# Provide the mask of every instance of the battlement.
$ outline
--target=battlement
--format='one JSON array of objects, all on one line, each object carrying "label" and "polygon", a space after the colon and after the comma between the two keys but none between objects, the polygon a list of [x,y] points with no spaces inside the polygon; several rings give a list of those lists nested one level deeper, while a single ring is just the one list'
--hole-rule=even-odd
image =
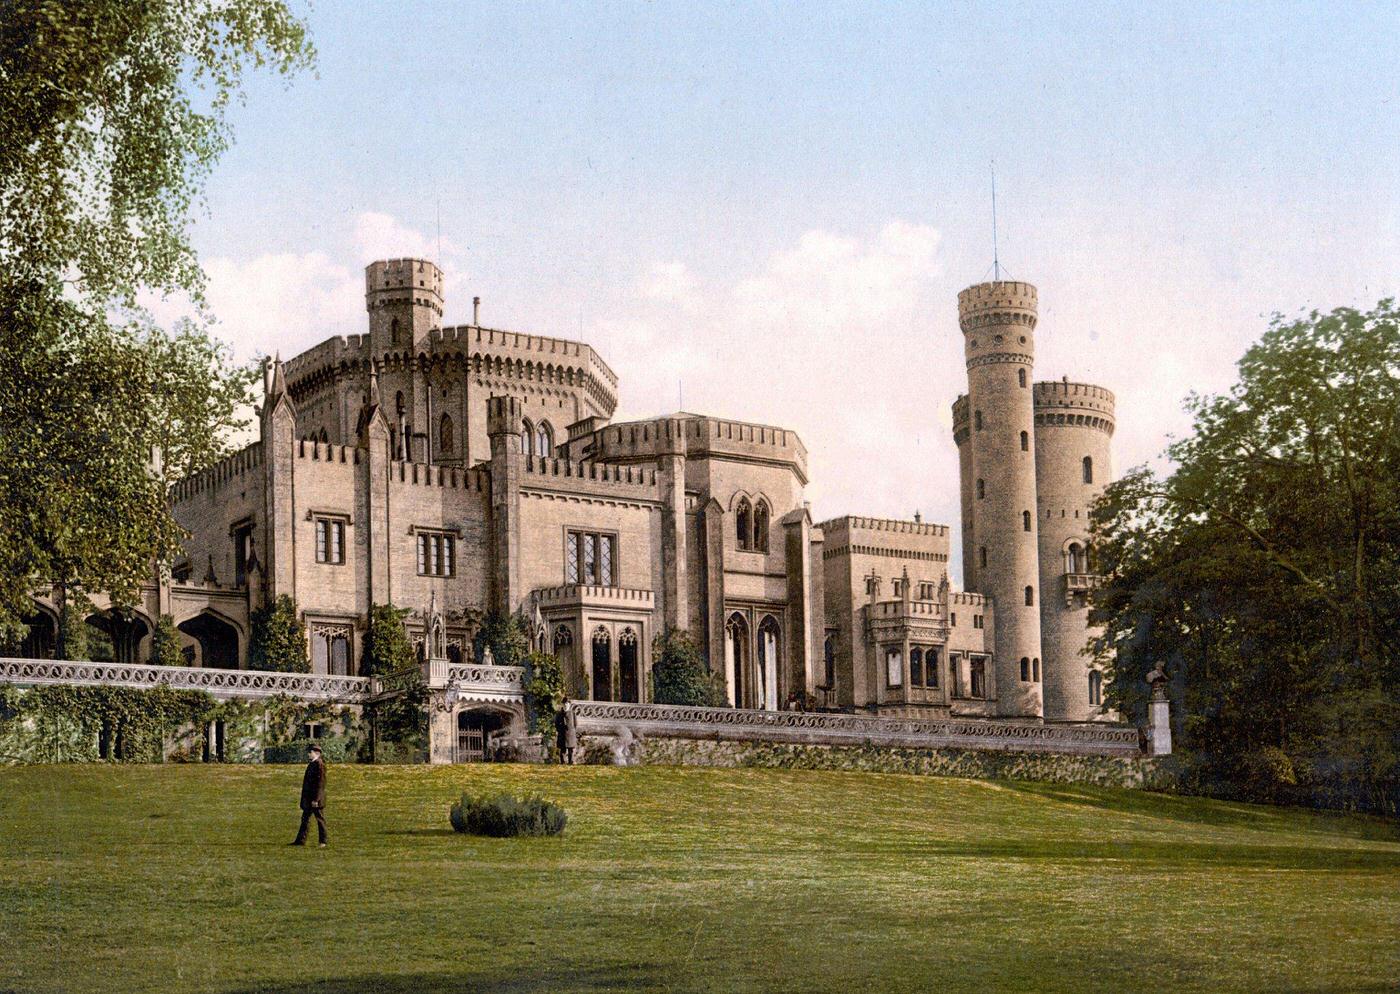
[{"label": "battlement", "polygon": [[499,435],[520,435],[522,423],[522,408],[518,398],[507,395],[490,396],[487,401],[488,435],[493,437]]},{"label": "battlement", "polygon": [[441,270],[433,263],[423,259],[400,258],[373,262],[365,268],[366,292],[367,300],[371,300],[378,295],[387,294],[402,298],[407,291],[411,296],[420,293],[430,294],[436,297],[440,309],[443,293],[443,276]]},{"label": "battlement", "polygon": [[1038,293],[1036,287],[1028,283],[1016,281],[998,281],[973,285],[960,292],[958,298],[960,324],[964,332],[990,326],[1022,325],[1034,328],[1037,319]]},{"label": "battlement", "polygon": [[206,469],[174,483],[170,489],[169,495],[172,502],[177,503],[194,497],[208,489],[219,485],[260,468],[263,461],[262,442],[255,442],[215,463]]},{"label": "battlement", "polygon": [[720,419],[686,413],[667,417],[608,425],[593,432],[591,454],[599,461],[626,463],[653,460],[663,454],[681,452],[692,458],[726,458],[766,464],[783,464],[793,468],[804,485],[807,481],[807,450],[795,432],[779,427]]},{"label": "battlement", "polygon": [[1106,388],[1086,383],[1066,380],[1037,382],[1033,384],[1033,401],[1035,410],[1062,408],[1081,408],[1112,416],[1115,404],[1115,395]]},{"label": "battlement", "polygon": [[955,591],[950,593],[950,605],[955,606],[963,605],[975,608],[982,608],[991,604],[991,599],[987,596],[982,594],[963,591]]},{"label": "battlement", "polygon": [[946,538],[950,530],[947,525],[900,520],[847,515],[825,521],[817,526],[825,533],[835,534],[862,531],[873,531]]},{"label": "battlement", "polygon": [[568,489],[576,482],[588,485],[584,488],[590,492],[598,491],[597,483],[613,495],[650,500],[658,498],[656,469],[639,466],[613,465],[589,460],[579,461],[563,458],[528,456],[523,460],[521,486],[538,486],[545,480],[560,482],[560,489]]},{"label": "battlement", "polygon": [[390,463],[390,479],[405,485],[457,489],[490,494],[490,473],[484,470],[396,460]]},{"label": "battlement", "polygon": [[579,341],[470,325],[460,325],[431,330],[429,334],[429,342],[436,345],[458,345],[487,350],[492,355],[515,354],[538,363],[549,361],[546,357],[555,357],[559,360],[578,359],[589,372],[599,377],[615,390],[618,384],[617,375],[590,345]]},{"label": "battlement", "polygon": [[334,462],[353,465],[359,463],[361,450],[356,447],[324,442],[311,438],[298,439],[297,458],[315,461]]}]

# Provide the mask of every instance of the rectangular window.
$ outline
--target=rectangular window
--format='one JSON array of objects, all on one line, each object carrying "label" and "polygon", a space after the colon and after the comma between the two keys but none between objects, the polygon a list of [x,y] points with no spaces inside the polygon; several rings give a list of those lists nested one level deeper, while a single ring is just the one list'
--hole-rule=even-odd
[{"label": "rectangular window", "polygon": [[928,648],[925,653],[925,686],[929,688],[937,688],[939,677],[939,650],[935,648]]},{"label": "rectangular window", "polygon": [[315,522],[316,536],[316,562],[326,564],[345,564],[344,539],[345,525],[344,521],[332,518],[316,518]]},{"label": "rectangular window", "polygon": [[430,576],[455,576],[455,536],[443,533],[419,531],[417,536],[418,546],[418,574]]},{"label": "rectangular window", "polygon": [[568,531],[566,535],[565,564],[565,582],[589,585],[615,586],[617,578],[617,539],[615,535],[603,533]]}]

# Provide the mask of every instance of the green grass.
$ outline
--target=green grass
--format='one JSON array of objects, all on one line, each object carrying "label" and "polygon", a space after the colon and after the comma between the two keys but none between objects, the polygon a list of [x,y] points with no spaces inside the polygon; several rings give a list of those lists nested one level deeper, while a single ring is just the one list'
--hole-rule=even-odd
[{"label": "green grass", "polygon": [[[1093,788],[884,775],[762,770],[475,767],[330,768],[328,790],[331,849],[285,847],[296,829],[300,767],[73,766],[0,769],[0,991],[436,992],[441,991],[1204,991],[1392,992],[1400,975],[1400,828],[1392,822]],[[464,788],[541,792],[565,805],[571,822],[560,838],[495,840],[453,835],[447,806]]]}]

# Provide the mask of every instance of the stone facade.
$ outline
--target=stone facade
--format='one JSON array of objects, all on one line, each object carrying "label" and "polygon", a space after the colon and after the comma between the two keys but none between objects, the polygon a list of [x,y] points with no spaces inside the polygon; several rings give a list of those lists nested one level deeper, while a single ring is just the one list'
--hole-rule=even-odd
[{"label": "stone facade", "polygon": [[[1094,579],[1087,552],[1087,505],[1109,477],[1114,398],[1103,388],[1067,383],[1030,384],[1037,291],[1026,283],[981,284],[959,295],[970,391],[954,405],[954,434],[961,458],[965,592],[947,582],[948,526],[850,516],[815,524],[806,507],[807,451],[793,430],[686,413],[613,424],[618,377],[587,344],[468,325],[443,328],[444,278],[430,262],[398,258],[366,267],[367,332],[332,339],[266,371],[258,441],[172,490],[174,514],[189,534],[184,558],[150,585],[142,605],[126,614],[118,662],[145,662],[156,615],[172,613],[195,666],[245,667],[252,612],[284,593],[293,597],[307,627],[314,673],[358,675],[370,606],[389,602],[411,611],[407,624],[431,673],[482,662],[473,649],[476,627],[489,611],[525,617],[535,646],[561,656],[571,698],[648,703],[653,637],[681,626],[696,636],[735,707],[760,710],[830,709],[918,719],[998,716],[1071,723],[1103,718],[1088,682],[1084,596]],[[519,728],[519,704],[484,693],[449,701],[438,681],[432,735],[447,740],[465,711],[485,711],[481,729]],[[42,626],[52,622],[53,604],[38,600],[33,655],[44,655]]]}]

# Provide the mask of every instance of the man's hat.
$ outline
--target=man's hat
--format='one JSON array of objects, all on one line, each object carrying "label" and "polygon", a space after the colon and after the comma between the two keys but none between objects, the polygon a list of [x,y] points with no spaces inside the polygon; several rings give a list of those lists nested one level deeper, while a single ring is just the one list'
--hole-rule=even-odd
[{"label": "man's hat", "polygon": [[318,754],[322,752],[321,747],[317,744],[313,744],[309,747],[309,751],[313,753],[318,753]]}]

